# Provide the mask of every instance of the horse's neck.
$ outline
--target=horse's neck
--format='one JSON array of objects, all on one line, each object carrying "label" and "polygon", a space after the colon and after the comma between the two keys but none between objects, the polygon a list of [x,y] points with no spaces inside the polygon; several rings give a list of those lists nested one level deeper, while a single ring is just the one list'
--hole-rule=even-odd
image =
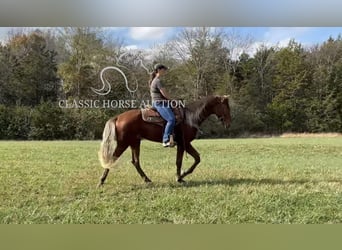
[{"label": "horse's neck", "polygon": [[200,116],[198,120],[198,125],[200,126],[212,113],[213,112],[209,112],[206,106],[200,114]]},{"label": "horse's neck", "polygon": [[189,111],[186,115],[186,123],[191,126],[196,128],[199,129],[199,127],[213,112],[207,107],[211,104],[208,102],[198,109],[194,111]]}]

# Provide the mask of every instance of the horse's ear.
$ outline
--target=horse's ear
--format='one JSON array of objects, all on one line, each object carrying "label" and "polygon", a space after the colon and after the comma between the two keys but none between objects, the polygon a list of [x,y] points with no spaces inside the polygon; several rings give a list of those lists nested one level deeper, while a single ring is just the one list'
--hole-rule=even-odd
[{"label": "horse's ear", "polygon": [[221,101],[223,104],[224,100],[228,100],[229,99],[229,95],[223,95],[225,96],[221,96]]}]

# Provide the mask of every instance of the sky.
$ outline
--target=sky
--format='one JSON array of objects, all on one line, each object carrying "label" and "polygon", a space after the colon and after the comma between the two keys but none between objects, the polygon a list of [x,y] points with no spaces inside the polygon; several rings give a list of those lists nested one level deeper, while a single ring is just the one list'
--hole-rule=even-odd
[{"label": "sky", "polygon": [[[340,34],[342,34],[342,27],[227,27],[223,29],[229,31],[233,30],[243,35],[248,35],[253,37],[255,48],[260,44],[286,46],[289,40],[293,39],[305,46],[309,46],[317,44],[320,44],[325,41],[330,37],[336,38]],[[161,44],[173,38],[183,27],[107,27],[106,30],[111,36],[118,37],[124,41],[124,45],[128,48],[135,49],[147,49],[151,48],[155,45]],[[7,36],[8,31],[13,28],[8,27],[0,27],[0,41],[5,41]]]},{"label": "sky", "polygon": [[[229,31],[233,29],[236,32],[246,35],[251,35],[254,39],[254,43],[278,44],[281,46],[287,44],[290,39],[294,39],[304,45],[312,45],[324,42],[331,36],[335,39],[340,33],[342,36],[342,27],[236,27],[232,28],[225,28]],[[150,27],[137,27],[135,28],[127,28],[120,31],[126,41],[127,45],[134,46],[138,48],[148,48],[156,43],[161,43],[173,37],[182,28]]]}]

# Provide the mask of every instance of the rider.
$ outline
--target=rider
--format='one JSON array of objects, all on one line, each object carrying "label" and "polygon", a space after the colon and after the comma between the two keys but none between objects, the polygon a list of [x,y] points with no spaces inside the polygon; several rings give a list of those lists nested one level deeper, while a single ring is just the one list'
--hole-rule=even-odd
[{"label": "rider", "polygon": [[155,65],[153,73],[151,75],[149,83],[150,87],[150,92],[152,100],[152,104],[157,110],[162,117],[167,121],[163,134],[163,147],[173,147],[174,145],[170,139],[170,135],[171,137],[175,124],[175,117],[173,112],[169,104],[170,98],[168,94],[162,84],[160,80],[161,77],[166,74],[168,68],[161,64]]}]

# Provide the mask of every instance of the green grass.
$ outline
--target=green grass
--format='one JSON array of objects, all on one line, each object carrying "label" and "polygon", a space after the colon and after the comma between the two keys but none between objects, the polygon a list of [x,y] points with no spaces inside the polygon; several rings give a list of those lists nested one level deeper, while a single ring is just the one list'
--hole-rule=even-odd
[{"label": "green grass", "polygon": [[[146,141],[142,143],[141,161],[143,169],[152,180],[153,184],[145,184],[130,162],[130,151],[126,151],[121,159],[119,168],[111,171],[103,188],[95,189],[102,171],[97,159],[98,141],[30,141],[26,142],[0,141],[0,223],[163,223],[342,223],[342,138],[286,138],[207,140],[196,140],[193,144],[201,154],[202,161],[194,173],[186,178],[187,184],[179,184],[175,182],[175,149],[164,149],[158,144]],[[193,160],[190,155],[184,161],[184,167],[189,167]]]}]

